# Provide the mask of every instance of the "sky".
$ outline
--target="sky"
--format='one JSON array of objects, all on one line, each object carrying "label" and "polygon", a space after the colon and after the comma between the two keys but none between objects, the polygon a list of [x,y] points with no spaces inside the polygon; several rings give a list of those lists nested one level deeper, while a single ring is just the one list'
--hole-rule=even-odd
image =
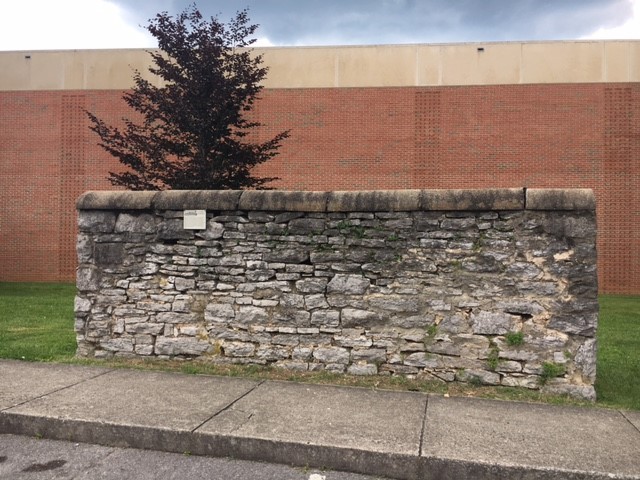
[{"label": "sky", "polygon": [[[197,6],[206,17],[217,16],[226,23],[239,10],[248,8],[251,22],[261,25],[256,33],[257,45],[270,46],[357,45],[387,44],[596,39],[640,39],[640,0],[196,0]],[[150,18],[162,10],[175,15],[191,4],[193,0],[0,0],[0,51],[27,50],[118,48],[151,48],[156,46],[155,40],[144,28]]]}]

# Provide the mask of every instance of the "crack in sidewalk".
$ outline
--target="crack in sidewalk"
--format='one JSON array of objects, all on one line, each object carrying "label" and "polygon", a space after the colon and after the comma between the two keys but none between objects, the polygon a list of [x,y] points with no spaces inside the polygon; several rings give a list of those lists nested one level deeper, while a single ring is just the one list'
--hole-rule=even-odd
[{"label": "crack in sidewalk", "polygon": [[[193,429],[192,428],[191,433],[195,433],[199,429],[208,422],[219,415],[230,409],[237,403],[244,398],[253,392],[259,387],[266,382],[266,380],[262,380],[246,392],[232,401],[228,404],[214,413]],[[253,415],[254,414],[249,414],[249,420]]]}]

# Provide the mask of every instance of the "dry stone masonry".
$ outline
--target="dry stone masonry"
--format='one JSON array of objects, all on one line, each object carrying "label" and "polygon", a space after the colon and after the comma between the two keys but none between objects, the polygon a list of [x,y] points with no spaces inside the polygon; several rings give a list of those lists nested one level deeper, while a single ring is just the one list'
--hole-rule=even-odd
[{"label": "dry stone masonry", "polygon": [[[591,190],[502,189],[498,190],[419,190],[342,192],[226,191],[88,192],[78,199],[79,218],[76,325],[79,356],[101,358],[117,357],[200,358],[219,363],[266,364],[301,371],[324,370],[359,375],[409,375],[421,378],[540,389],[594,399],[597,304],[595,200]],[[206,211],[205,229],[185,229],[184,212],[195,209]]]}]

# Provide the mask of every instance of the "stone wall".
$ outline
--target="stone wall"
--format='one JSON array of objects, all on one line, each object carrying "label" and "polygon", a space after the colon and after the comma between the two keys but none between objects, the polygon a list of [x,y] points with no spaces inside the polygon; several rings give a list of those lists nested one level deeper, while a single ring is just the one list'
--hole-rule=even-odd
[{"label": "stone wall", "polygon": [[[324,370],[360,375],[410,375],[422,378],[541,389],[594,399],[597,310],[595,199],[591,190],[502,189],[498,190],[414,190],[351,192],[220,191],[88,192],[78,199],[79,220],[76,323],[79,357],[119,357],[202,358],[213,362],[267,364],[303,371]],[[206,229],[184,229],[184,210],[206,209]]]}]

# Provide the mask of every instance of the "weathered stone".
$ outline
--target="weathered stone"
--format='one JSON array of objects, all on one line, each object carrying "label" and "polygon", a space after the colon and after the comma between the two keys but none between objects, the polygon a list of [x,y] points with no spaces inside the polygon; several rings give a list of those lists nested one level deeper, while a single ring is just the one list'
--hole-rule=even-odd
[{"label": "weathered stone", "polygon": [[114,231],[116,220],[116,213],[111,211],[89,210],[82,210],[78,212],[78,227],[81,232],[104,233],[110,233]]},{"label": "weathered stone", "polygon": [[408,316],[408,317],[396,315],[390,318],[389,323],[390,325],[402,328],[410,329],[415,328],[426,328],[434,324],[435,320],[435,315],[418,315]]},{"label": "weathered stone", "polygon": [[594,336],[598,318],[598,314],[596,310],[589,312],[576,312],[573,314],[558,314],[552,316],[548,324],[548,328],[554,329],[562,332],[590,337]]},{"label": "weathered stone", "polygon": [[304,302],[307,310],[311,310],[320,308],[324,309],[330,307],[326,300],[325,296],[322,294],[315,294],[313,295],[308,295],[304,297]]},{"label": "weathered stone", "polygon": [[107,351],[118,352],[134,352],[133,338],[113,338],[106,340],[100,342],[100,347]]},{"label": "weathered stone", "polygon": [[438,357],[424,352],[417,352],[409,355],[404,359],[403,364],[406,365],[416,367],[433,369],[438,368],[444,367]]},{"label": "weathered stone", "polygon": [[353,348],[365,348],[370,347],[373,343],[371,339],[363,335],[356,336],[340,335],[335,335],[334,338],[335,343],[337,346]]},{"label": "weathered stone", "polygon": [[270,251],[263,254],[263,260],[267,262],[278,262],[295,264],[299,264],[307,262],[309,258],[309,253],[306,251],[288,248],[286,249],[279,249]]},{"label": "weathered stone", "polygon": [[101,284],[101,275],[99,269],[92,266],[79,266],[76,272],[76,284],[77,288],[80,292],[95,291],[99,289]]},{"label": "weathered stone", "polygon": [[584,379],[592,383],[595,382],[596,374],[596,351],[597,353],[596,339],[592,338],[587,340],[579,347],[574,360],[576,367],[579,368]]},{"label": "weathered stone", "polygon": [[399,296],[393,295],[378,295],[367,298],[367,300],[371,306],[377,309],[392,312],[414,313],[419,310],[419,306],[418,299],[414,297]]},{"label": "weathered stone", "polygon": [[189,313],[166,312],[162,312],[157,314],[157,318],[158,322],[174,324],[179,324],[193,323],[199,320],[197,314]]},{"label": "weathered stone", "polygon": [[367,348],[363,349],[353,349],[351,352],[351,358],[352,362],[364,362],[377,364],[385,362],[387,357],[386,354],[386,350],[378,348]]},{"label": "weathered stone", "polygon": [[170,338],[161,336],[156,339],[154,351],[156,355],[179,356],[177,355],[198,356],[204,354],[212,349],[212,345],[205,341],[202,341],[192,337],[182,338]]},{"label": "weathered stone", "polygon": [[258,324],[263,324],[267,322],[269,317],[268,313],[264,308],[251,306],[239,306],[234,321],[239,324],[245,325]]},{"label": "weathered stone", "polygon": [[117,218],[114,229],[116,233],[132,232],[133,233],[154,233],[156,229],[156,220],[154,216],[150,214],[142,213],[136,214],[120,213]]},{"label": "weathered stone", "polygon": [[125,329],[126,332],[136,335],[144,334],[153,335],[157,335],[161,333],[164,329],[164,325],[155,323],[142,322],[140,323],[126,324]]},{"label": "weathered stone", "polygon": [[180,291],[184,291],[195,288],[195,280],[193,279],[189,279],[180,277],[176,277],[174,283],[176,290]]},{"label": "weathered stone", "polygon": [[297,291],[300,293],[312,294],[313,293],[323,293],[327,287],[328,280],[325,278],[314,278],[310,279],[305,279],[298,281],[295,283]]},{"label": "weathered stone", "polygon": [[376,313],[371,311],[348,308],[344,308],[341,313],[341,323],[344,328],[357,327],[364,327],[382,324],[382,318]]},{"label": "weathered stone", "polygon": [[225,356],[232,357],[249,357],[253,355],[255,351],[255,346],[253,343],[237,342],[231,342],[225,341],[222,345],[222,349]]},{"label": "weathered stone", "polygon": [[87,298],[76,295],[74,302],[74,312],[77,314],[83,313],[87,313],[91,311],[91,301]]},{"label": "weathered stone", "polygon": [[474,334],[493,335],[503,335],[509,332],[515,331],[520,329],[518,318],[508,314],[500,313],[494,313],[486,311],[481,311],[471,315],[472,330]]},{"label": "weathered stone", "polygon": [[190,239],[194,237],[194,232],[191,230],[184,230],[183,219],[170,219],[164,221],[158,225],[157,232],[157,238],[160,240],[173,240]]},{"label": "weathered stone", "polygon": [[502,385],[504,386],[525,388],[532,389],[538,389],[540,386],[540,381],[538,376],[528,375],[529,376],[515,377],[509,376],[505,376],[502,380]]},{"label": "weathered stone", "polygon": [[468,370],[461,370],[456,373],[456,380],[463,382],[467,382],[471,383],[478,382],[484,385],[499,385],[501,380],[500,375],[496,373],[483,370],[472,369]]},{"label": "weathered stone", "polygon": [[316,311],[311,314],[311,325],[320,325],[324,326],[337,327],[340,323],[340,312],[336,311],[328,310],[323,310],[321,311]]},{"label": "weathered stone", "polygon": [[126,256],[126,252],[122,243],[99,243],[94,246],[94,258],[96,265],[102,267],[117,266],[124,263]]},{"label": "weathered stone", "polygon": [[544,393],[556,395],[566,395],[583,400],[594,402],[596,399],[596,392],[594,387],[590,385],[577,385],[566,383],[558,383],[551,381],[542,388],[542,392]]},{"label": "weathered stone", "polygon": [[215,221],[212,219],[207,222],[207,226],[206,230],[196,232],[196,236],[203,239],[208,240],[214,240],[222,238],[225,231],[224,225]]},{"label": "weathered stone", "polygon": [[347,373],[353,375],[359,375],[363,376],[372,375],[376,375],[378,372],[377,366],[373,364],[351,364],[347,369]]},{"label": "weathered stone", "polygon": [[348,364],[350,359],[349,351],[345,348],[335,347],[318,347],[313,353],[313,358],[323,363],[328,364],[334,363],[341,364]]},{"label": "weathered stone", "polygon": [[356,275],[336,274],[327,286],[327,293],[338,293],[348,295],[362,295],[366,292],[370,285],[370,280],[362,276]]}]

